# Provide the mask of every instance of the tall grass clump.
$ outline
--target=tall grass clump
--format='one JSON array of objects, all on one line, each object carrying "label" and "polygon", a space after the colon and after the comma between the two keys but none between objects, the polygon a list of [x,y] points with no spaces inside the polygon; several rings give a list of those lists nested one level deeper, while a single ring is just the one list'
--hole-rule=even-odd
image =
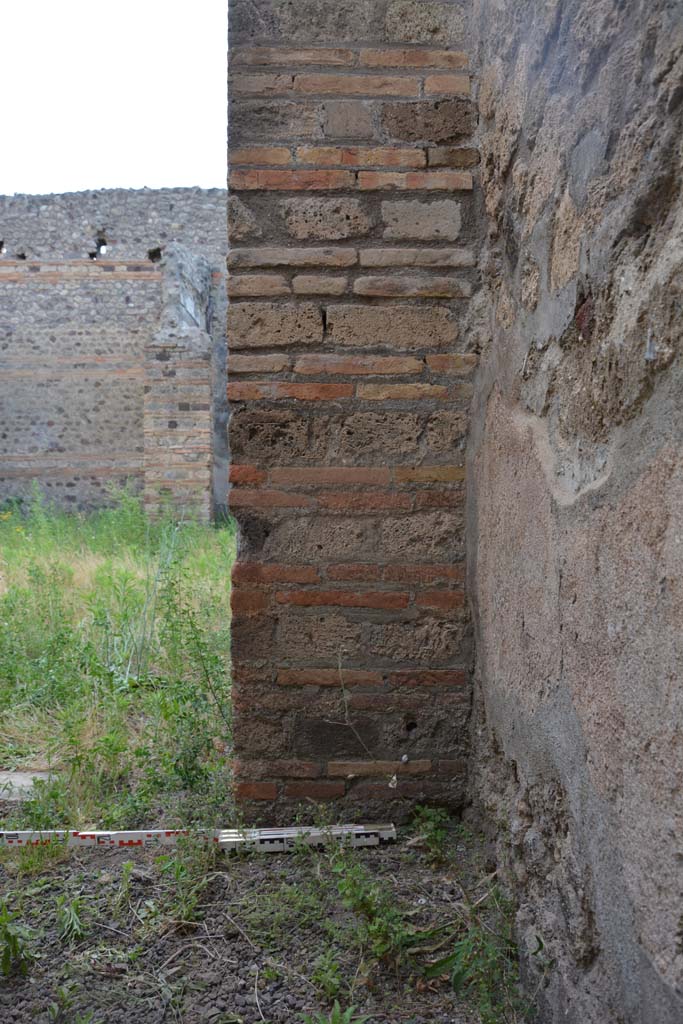
[{"label": "tall grass clump", "polygon": [[174,522],[169,516],[151,523],[137,497],[121,491],[111,507],[89,514],[68,514],[47,506],[37,493],[25,509],[11,504],[0,510],[0,768],[53,768],[55,780],[38,787],[36,796],[20,813],[36,827],[120,827],[156,818],[205,819],[215,813],[226,788],[226,754],[230,731],[229,651],[229,601],[230,571],[236,547],[232,523],[216,528],[192,522]]}]

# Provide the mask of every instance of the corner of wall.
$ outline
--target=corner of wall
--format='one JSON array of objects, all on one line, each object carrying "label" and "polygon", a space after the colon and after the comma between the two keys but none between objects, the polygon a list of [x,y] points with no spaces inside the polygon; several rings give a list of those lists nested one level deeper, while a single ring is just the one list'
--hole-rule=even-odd
[{"label": "corner of wall", "polygon": [[211,311],[212,271],[207,259],[192,254],[181,245],[173,244],[166,249],[162,266],[162,309],[160,326],[145,348],[144,380],[144,500],[146,509],[154,516],[167,507],[177,516],[209,521],[212,517],[213,505],[212,457],[214,424],[213,384],[214,346],[211,334]]}]

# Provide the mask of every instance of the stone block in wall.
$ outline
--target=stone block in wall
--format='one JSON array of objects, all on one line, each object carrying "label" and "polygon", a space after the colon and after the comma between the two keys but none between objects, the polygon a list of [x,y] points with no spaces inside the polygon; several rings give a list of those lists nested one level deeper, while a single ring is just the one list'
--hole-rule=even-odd
[{"label": "stone block in wall", "polygon": [[380,113],[381,127],[387,138],[404,142],[421,142],[428,147],[438,143],[458,142],[471,136],[475,127],[474,108],[470,99],[458,98],[413,102],[387,102],[382,105]]},{"label": "stone block in wall", "polygon": [[424,2],[413,0],[390,0],[386,14],[386,32],[388,40],[412,43],[440,43],[452,45],[462,42],[465,32],[465,18],[463,9],[450,3],[432,2]]}]

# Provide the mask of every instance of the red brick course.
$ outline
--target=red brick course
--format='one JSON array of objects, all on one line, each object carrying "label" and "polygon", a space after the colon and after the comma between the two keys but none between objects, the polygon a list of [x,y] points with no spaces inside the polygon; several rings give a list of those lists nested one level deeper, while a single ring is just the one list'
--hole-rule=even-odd
[{"label": "red brick course", "polygon": [[470,79],[468,75],[445,74],[436,74],[427,76],[424,82],[424,93],[426,96],[433,95],[469,95],[470,91]]},{"label": "red brick course", "polygon": [[231,171],[229,182],[230,189],[234,191],[247,190],[280,190],[303,191],[345,189],[353,188],[355,184],[354,176],[351,172],[339,170],[240,170]]},{"label": "red brick course", "polygon": [[276,467],[270,470],[270,478],[272,482],[281,485],[304,485],[309,484],[317,487],[335,485],[372,485],[381,486],[388,485],[391,480],[391,470],[387,467],[316,467]]},{"label": "red brick course", "polygon": [[274,776],[280,778],[312,779],[317,778],[322,774],[322,767],[321,763],[281,759],[269,761],[261,761],[245,760],[238,758],[234,764],[234,771],[236,778],[243,777],[252,780],[267,779]]},{"label": "red brick course", "polygon": [[272,782],[252,782],[240,781],[236,783],[235,790],[237,799],[242,801],[253,800],[263,800],[272,801],[276,799],[277,795],[277,785]]},{"label": "red brick course", "polygon": [[345,793],[345,783],[328,780],[316,782],[294,782],[286,783],[284,787],[284,796],[289,799],[328,800],[343,797]]},{"label": "red brick course", "polygon": [[333,777],[352,777],[356,776],[367,777],[398,774],[403,775],[420,775],[430,773],[433,763],[429,760],[403,761],[358,761],[330,762],[327,767],[328,774]]},{"label": "red brick course", "polygon": [[460,51],[420,49],[406,49],[384,48],[382,49],[364,49],[360,51],[359,64],[371,67],[379,67],[410,68],[414,67],[427,68],[465,68],[468,64],[468,55]]},{"label": "red brick course", "polygon": [[290,149],[284,147],[254,146],[233,149],[230,154],[230,161],[232,166],[245,165],[286,166],[292,163],[292,153]]},{"label": "red brick course", "polygon": [[340,492],[322,493],[317,496],[321,508],[343,510],[351,512],[370,512],[387,511],[399,509],[408,510],[413,507],[413,495],[387,491],[363,492]]},{"label": "red brick course", "polygon": [[380,581],[383,577],[383,567],[376,565],[371,565],[364,563],[351,564],[329,565],[326,568],[326,574],[328,578],[342,581],[354,581],[358,580],[369,582]]},{"label": "red brick course", "polygon": [[355,60],[354,52],[349,49],[316,47],[306,48],[292,48],[284,46],[276,47],[238,47],[233,49],[231,53],[231,59],[235,64],[256,65],[275,65],[285,66],[301,64],[306,65],[328,65],[337,66],[352,65]]},{"label": "red brick course", "polygon": [[340,607],[390,609],[405,609],[410,601],[408,593],[375,592],[355,592],[346,590],[334,591],[312,590],[306,591],[278,591],[275,598],[279,603],[310,607],[333,605]]},{"label": "red brick course", "polygon": [[410,375],[422,373],[424,366],[423,361],[410,357],[378,357],[319,355],[310,355],[295,359],[294,372],[305,375],[335,375],[350,376],[381,375],[395,376]]},{"label": "red brick course", "polygon": [[262,563],[250,563],[237,561],[233,571],[233,583],[259,583],[264,584],[275,583],[318,583],[320,578],[317,569],[310,566],[286,565]]},{"label": "red brick course", "polygon": [[473,186],[472,174],[465,171],[399,172],[361,171],[358,175],[358,185],[361,190],[393,189],[400,190],[433,190],[446,191],[471,190]]},{"label": "red brick course", "polygon": [[234,465],[230,465],[229,476],[230,483],[236,485],[251,485],[263,483],[267,480],[267,473],[264,471],[254,466]]},{"label": "red brick course", "polygon": [[303,669],[283,669],[278,672],[277,683],[281,686],[318,686],[339,688],[343,686],[353,686],[380,685],[382,681],[382,674],[374,672],[340,669]]},{"label": "red brick course", "polygon": [[228,400],[235,402],[239,401],[293,399],[308,401],[324,401],[352,397],[354,393],[353,385],[339,384],[293,384],[262,382],[252,382],[248,383],[228,383]]},{"label": "red brick course", "polygon": [[325,96],[329,95],[346,97],[363,96],[369,97],[382,96],[419,97],[420,91],[420,78],[391,75],[355,75],[305,73],[294,77],[293,87],[296,92]]},{"label": "red brick course", "polygon": [[337,147],[327,146],[321,147],[305,146],[296,148],[296,159],[299,164],[310,164],[321,167],[357,167],[361,168],[374,167],[423,168],[427,165],[424,149],[399,147]]}]

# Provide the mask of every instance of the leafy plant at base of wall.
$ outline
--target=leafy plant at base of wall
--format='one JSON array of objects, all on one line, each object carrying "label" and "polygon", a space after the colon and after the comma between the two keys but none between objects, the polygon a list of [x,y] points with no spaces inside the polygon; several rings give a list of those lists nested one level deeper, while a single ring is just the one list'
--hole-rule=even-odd
[{"label": "leafy plant at base of wall", "polygon": [[18,923],[18,915],[10,911],[6,902],[0,901],[0,969],[4,977],[8,977],[14,969],[23,975],[27,975],[30,965],[35,957],[28,947],[31,935],[30,931],[25,926]]},{"label": "leafy plant at base of wall", "polygon": [[[528,1018],[530,1007],[521,995],[517,946],[513,938],[512,904],[493,886],[488,893],[488,898],[469,905],[467,918],[464,922],[464,936],[456,941],[452,952],[425,969],[425,978],[436,978],[448,974],[453,990],[467,996],[474,1004],[480,1016],[481,1024],[512,1024]],[[484,902],[488,903],[486,911],[480,909]]]},{"label": "leafy plant at base of wall", "polygon": [[364,1024],[371,1019],[366,1016],[355,1016],[356,1011],[354,1007],[350,1007],[346,1010],[342,1012],[339,1002],[335,1001],[332,1009],[328,1015],[317,1014],[313,1017],[305,1014],[302,1019],[305,1024]]},{"label": "leafy plant at base of wall", "polygon": [[450,816],[443,809],[417,805],[414,810],[412,822],[418,833],[418,837],[421,843],[427,851],[430,859],[435,863],[440,863],[445,859],[446,849],[446,843],[448,836],[447,824]]},{"label": "leafy plant at base of wall", "polygon": [[395,902],[370,875],[367,871],[353,856],[350,850],[340,847],[331,854],[331,867],[337,879],[337,889],[345,906],[359,918],[358,936],[360,943],[374,959],[393,963],[396,967],[407,958],[407,948],[415,934],[406,926],[403,914]]}]

